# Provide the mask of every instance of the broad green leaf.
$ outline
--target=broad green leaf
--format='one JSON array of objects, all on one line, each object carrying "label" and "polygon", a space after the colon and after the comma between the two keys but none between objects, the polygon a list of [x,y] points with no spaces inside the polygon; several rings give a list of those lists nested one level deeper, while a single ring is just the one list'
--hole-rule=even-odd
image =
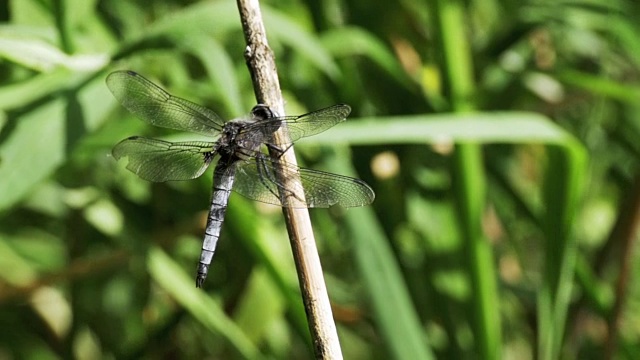
[{"label": "broad green leaf", "polygon": [[68,55],[58,48],[40,39],[34,38],[2,37],[0,33],[0,57],[37,71],[50,71],[57,67],[63,67],[77,71],[94,71],[99,69],[106,65],[109,57],[105,54],[83,55]]},{"label": "broad green leaf", "polygon": [[349,118],[346,122],[325,132],[306,139],[300,139],[299,143],[347,144],[358,145],[389,144],[453,143],[458,142],[497,143],[521,144],[526,143],[563,144],[573,141],[571,135],[544,116],[536,113],[518,112],[478,112],[462,114],[456,113],[443,114],[415,115],[353,119]]},{"label": "broad green leaf", "polygon": [[6,209],[26,196],[35,186],[53,173],[66,159],[78,140],[88,131],[92,131],[104,121],[106,113],[114,103],[102,100],[110,98],[102,78],[98,77],[94,79],[81,89],[75,97],[58,97],[39,106],[19,117],[8,120],[15,126],[3,129],[5,138],[0,145],[0,155],[3,159],[0,163],[0,193],[4,194],[0,199],[0,209]]}]

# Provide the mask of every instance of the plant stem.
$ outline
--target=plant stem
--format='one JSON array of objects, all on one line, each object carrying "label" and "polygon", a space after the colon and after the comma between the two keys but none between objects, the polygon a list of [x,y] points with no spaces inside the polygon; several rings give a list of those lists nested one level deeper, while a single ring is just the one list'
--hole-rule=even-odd
[{"label": "plant stem", "polygon": [[[310,221],[308,210],[304,208],[282,207],[292,248],[302,295],[315,352],[316,359],[343,359],[339,341],[324,280],[320,261]],[[266,104],[279,115],[284,115],[283,102],[274,57],[272,52],[267,43],[266,33],[262,19],[258,0],[238,0],[237,2],[247,45],[245,56],[254,86],[254,92],[259,103]],[[283,162],[292,165],[296,164],[295,154],[292,147],[278,158]],[[274,134],[276,143],[287,143],[284,132],[279,131]],[[286,187],[287,179],[283,179]]]},{"label": "plant stem", "polygon": [[[500,308],[492,248],[485,236],[482,227],[482,219],[486,204],[486,176],[483,169],[481,148],[479,144],[472,142],[459,142],[453,155],[454,184],[456,204],[467,261],[468,273],[473,294],[471,304],[473,330],[477,357],[481,359],[500,359],[501,353]],[[472,98],[476,91],[473,74],[473,61],[465,32],[464,2],[457,0],[433,0],[433,9],[443,51],[443,62],[448,86],[452,111],[459,113],[473,111],[476,106]]]}]

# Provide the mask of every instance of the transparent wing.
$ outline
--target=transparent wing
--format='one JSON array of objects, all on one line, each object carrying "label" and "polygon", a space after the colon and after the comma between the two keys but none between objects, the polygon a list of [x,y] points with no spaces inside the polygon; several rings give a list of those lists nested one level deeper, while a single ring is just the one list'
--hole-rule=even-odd
[{"label": "transparent wing", "polygon": [[300,138],[314,135],[322,132],[345,120],[352,110],[347,104],[338,104],[333,106],[318,110],[305,114],[297,116],[283,118],[284,122],[287,126],[287,131],[291,141],[295,141]]},{"label": "transparent wing", "polygon": [[108,75],[106,82],[107,86],[119,102],[132,113],[142,120],[152,125],[162,127],[214,136],[219,134],[224,122],[216,113],[204,107],[191,102],[171,95],[142,76],[132,71],[117,71]]},{"label": "transparent wing", "polygon": [[343,104],[338,104],[333,106],[314,111],[303,115],[279,117],[268,119],[258,121],[248,126],[244,131],[253,131],[259,127],[263,129],[271,128],[278,129],[283,123],[286,124],[285,128],[290,140],[290,143],[281,145],[287,145],[301,138],[311,136],[323,132],[328,129],[341,122],[345,121],[351,110],[350,106]]},{"label": "transparent wing", "polygon": [[[335,174],[290,166],[286,166],[283,171],[285,177],[292,177],[299,176],[300,181],[292,181],[293,188],[288,190],[294,194],[304,194],[306,201],[306,207],[326,208],[335,205],[346,207],[352,207],[368,205],[374,200],[375,195],[372,189],[364,182],[358,179]],[[297,206],[284,204],[281,199],[280,190],[283,186],[276,175],[276,169],[271,160],[261,153],[260,156],[238,163],[233,190],[238,193],[250,199],[281,206]]]},{"label": "transparent wing", "polygon": [[209,165],[214,155],[213,149],[214,143],[206,142],[178,142],[174,143],[160,140],[141,137],[130,137],[117,144],[112,150],[112,154],[117,161],[123,157],[128,157],[127,169],[148,181],[159,182],[174,180],[186,180],[199,177]]}]

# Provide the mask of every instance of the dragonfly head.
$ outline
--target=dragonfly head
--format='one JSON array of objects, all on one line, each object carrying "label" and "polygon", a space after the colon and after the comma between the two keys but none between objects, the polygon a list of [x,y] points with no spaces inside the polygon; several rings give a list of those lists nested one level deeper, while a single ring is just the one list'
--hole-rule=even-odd
[{"label": "dragonfly head", "polygon": [[254,106],[251,112],[252,120],[259,122],[267,123],[263,130],[265,134],[270,134],[276,131],[280,128],[281,123],[278,118],[278,114],[272,110],[266,105],[262,104],[257,104],[259,105]]},{"label": "dragonfly head", "polygon": [[277,117],[277,114],[273,111],[266,105],[262,104],[257,104],[259,105],[254,106],[251,111],[252,119],[256,121],[266,120],[272,118]]}]

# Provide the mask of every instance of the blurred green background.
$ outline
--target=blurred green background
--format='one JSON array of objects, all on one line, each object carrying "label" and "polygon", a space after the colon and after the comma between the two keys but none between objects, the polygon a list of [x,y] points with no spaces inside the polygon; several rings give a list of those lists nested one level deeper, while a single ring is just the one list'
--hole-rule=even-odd
[{"label": "blurred green background", "polygon": [[[296,151],[302,165],[364,179],[378,195],[372,207],[310,211],[345,359],[567,359],[638,358],[640,351],[640,293],[636,222],[640,205],[640,105],[640,4],[634,0],[475,0],[332,1],[272,0],[261,4],[271,47],[275,53],[288,114],[297,114],[338,103],[352,105],[350,120],[324,133],[299,142]],[[182,0],[7,0],[0,4],[0,359],[114,358],[305,359],[314,356],[280,209],[233,196],[204,292],[193,286],[211,189],[211,172],[194,181],[153,184],[137,178],[109,155],[112,145],[133,134],[177,140],[199,138],[145,125],[119,106],[103,82],[109,71],[133,69],[176,95],[211,108],[227,119],[247,114],[256,101],[243,57],[245,44],[235,2]]]}]

